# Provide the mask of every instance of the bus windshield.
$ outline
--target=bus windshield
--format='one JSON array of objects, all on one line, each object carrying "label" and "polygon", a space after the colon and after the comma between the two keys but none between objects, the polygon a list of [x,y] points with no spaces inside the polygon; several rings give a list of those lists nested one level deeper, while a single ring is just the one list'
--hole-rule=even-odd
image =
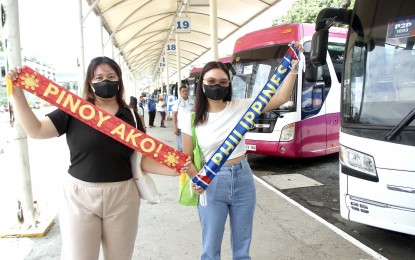
[{"label": "bus windshield", "polygon": [[[267,82],[269,78],[287,51],[288,49],[288,45],[277,45],[279,46],[274,46],[251,50],[244,51],[236,54],[235,61],[233,65],[235,69],[236,75],[235,74],[232,81],[233,97],[236,98],[255,98]],[[281,106],[280,109],[291,111],[295,108],[294,100],[292,96],[289,101]]]},{"label": "bus windshield", "polygon": [[[403,5],[397,5],[392,2],[383,2],[388,6],[382,9],[382,14],[374,15],[368,15],[367,10],[376,10],[377,1],[360,1],[360,5],[367,5],[363,8],[358,8],[354,18],[355,22],[350,29],[350,35],[347,49],[343,90],[342,122],[349,126],[354,125],[365,127],[393,127],[402,123],[403,119],[415,109],[415,51],[414,47],[415,39],[415,16],[410,16],[409,12],[411,8],[407,8]],[[415,121],[413,117],[405,122],[409,126],[415,126]]]},{"label": "bus windshield", "polygon": [[[273,46],[245,51],[236,54],[234,65],[236,73],[232,81],[232,85],[234,98],[255,98],[264,86],[285,54],[288,49],[287,44],[281,45]],[[344,52],[344,43],[338,42],[328,42],[328,51],[333,63],[338,81],[340,82],[342,73]],[[281,106],[276,110],[280,111],[291,112],[296,110],[296,101],[295,96],[297,86],[295,86],[289,101]],[[327,89],[324,90],[328,93],[330,82],[330,73],[327,65],[324,66],[318,70],[317,81],[328,83]],[[311,91],[316,82],[309,82],[303,80],[304,85],[302,89],[303,95],[302,108],[307,108],[307,104],[311,106],[312,98],[307,99],[305,93]],[[304,42],[305,53],[310,51],[310,42]],[[323,98],[328,94],[326,93],[320,98]]]}]

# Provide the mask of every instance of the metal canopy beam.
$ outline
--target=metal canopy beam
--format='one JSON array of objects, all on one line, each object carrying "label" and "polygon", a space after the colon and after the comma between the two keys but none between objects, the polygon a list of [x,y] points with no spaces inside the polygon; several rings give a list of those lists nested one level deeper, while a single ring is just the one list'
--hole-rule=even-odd
[{"label": "metal canopy beam", "polygon": [[[160,57],[171,56],[165,54],[165,46],[168,41],[175,41],[176,17],[190,17],[192,33],[180,34],[179,38],[182,48],[180,52],[183,60],[179,63],[181,68],[189,65],[201,56],[211,50],[213,41],[220,43],[240,28],[272,6],[277,4],[280,0],[214,0],[217,4],[217,18],[215,22],[217,26],[217,40],[211,40],[212,33],[210,27],[210,22],[211,13],[209,5],[203,4],[197,4],[202,1],[209,4],[209,0],[200,0],[196,3],[194,0],[85,0],[95,13],[100,16],[105,29],[110,36],[107,42],[112,41],[118,50],[118,56],[122,56],[134,75],[142,77],[155,76],[155,75],[142,74],[143,68],[150,69],[151,73],[158,71]],[[169,74],[173,75],[177,73],[177,61],[181,57],[175,57],[176,62],[170,58],[170,62],[167,63]],[[149,55],[149,48],[153,54]]]}]

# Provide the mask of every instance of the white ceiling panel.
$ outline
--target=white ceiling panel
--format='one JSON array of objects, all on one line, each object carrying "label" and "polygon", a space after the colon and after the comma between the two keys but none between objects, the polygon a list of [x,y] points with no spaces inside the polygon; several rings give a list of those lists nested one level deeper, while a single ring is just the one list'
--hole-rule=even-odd
[{"label": "white ceiling panel", "polygon": [[[175,41],[175,33],[171,33],[177,17],[191,17],[191,33],[179,34],[180,43],[181,67],[183,68],[190,64],[211,49],[210,30],[210,9],[206,6],[191,6],[187,0],[85,0],[92,7],[94,2],[98,1],[93,11],[102,19],[104,26],[119,53],[124,59],[130,69],[138,79],[150,76],[157,70],[160,59],[164,54],[166,41]],[[223,41],[233,33],[273,5],[277,4],[281,0],[217,0],[218,32],[218,42]],[[176,54],[169,54],[169,72],[170,76],[177,73]]]}]

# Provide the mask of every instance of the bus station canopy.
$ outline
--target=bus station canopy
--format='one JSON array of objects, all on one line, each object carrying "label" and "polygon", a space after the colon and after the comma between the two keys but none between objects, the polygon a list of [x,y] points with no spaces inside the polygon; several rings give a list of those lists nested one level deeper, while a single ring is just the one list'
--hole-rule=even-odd
[{"label": "bus station canopy", "polygon": [[[138,80],[147,77],[154,77],[157,73],[161,59],[165,54],[166,43],[175,41],[175,34],[176,18],[190,18],[191,24],[191,32],[179,34],[180,60],[180,67],[184,68],[193,62],[211,49],[210,30],[210,15],[209,0],[85,0],[97,16],[101,17],[103,26],[110,36],[108,41],[111,41],[118,50],[118,54],[122,56],[131,71]],[[281,0],[217,0],[217,29],[218,44],[251,20]],[[168,54],[167,62],[169,77],[177,73],[177,52]]]}]

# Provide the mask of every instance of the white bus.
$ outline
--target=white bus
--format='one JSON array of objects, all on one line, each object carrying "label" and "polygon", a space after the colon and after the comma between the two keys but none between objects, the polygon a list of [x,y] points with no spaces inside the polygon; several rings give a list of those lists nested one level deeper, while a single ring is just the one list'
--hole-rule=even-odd
[{"label": "white bus", "polygon": [[316,66],[324,64],[327,47],[327,28],[334,22],[349,24],[349,30],[346,44],[341,101],[340,162],[339,180],[341,216],[352,221],[399,232],[415,235],[415,58],[415,0],[356,0],[353,10],[330,8],[324,9],[320,12],[316,22],[317,31],[313,37],[311,59]]}]

